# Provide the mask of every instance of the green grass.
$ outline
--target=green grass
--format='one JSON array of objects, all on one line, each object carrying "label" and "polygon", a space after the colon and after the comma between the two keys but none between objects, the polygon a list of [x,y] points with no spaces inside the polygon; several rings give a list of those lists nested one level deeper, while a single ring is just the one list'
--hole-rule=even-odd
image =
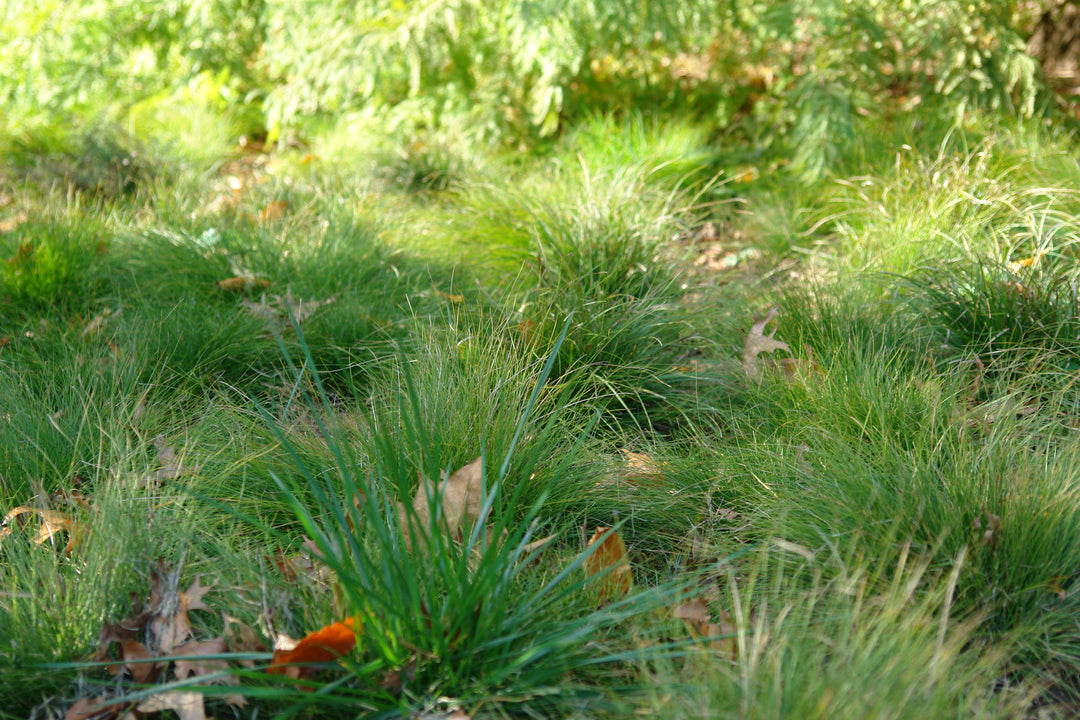
[{"label": "green grass", "polygon": [[[217,717],[231,712],[219,695],[239,691],[251,704],[237,716],[387,717],[460,708],[477,717],[1034,717],[1071,717],[1080,706],[1078,428],[1075,146],[1064,134],[986,121],[970,129],[885,121],[810,185],[763,161],[735,138],[638,114],[591,118],[535,154],[492,152],[448,132],[406,138],[363,116],[327,125],[308,147],[265,154],[229,149],[237,124],[202,107],[176,126],[151,113],[132,117],[143,164],[127,186],[87,183],[94,171],[107,178],[127,134],[97,129],[9,138],[0,231],[0,509],[30,506],[69,514],[79,525],[69,554],[65,532],[37,545],[40,518],[12,519],[0,541],[0,717],[63,715],[78,698],[150,696],[154,690],[90,664],[104,623],[126,618],[147,596],[158,561],[171,563],[184,589],[198,576],[213,588],[190,618],[200,641],[242,622],[265,645],[354,616],[363,628],[354,651],[314,672],[315,691],[265,671],[271,654],[221,655],[238,685],[198,687]],[[409,511],[422,483],[453,471],[483,457],[481,521],[457,530]],[[634,586],[625,597],[605,598],[584,571],[595,527],[615,527],[626,545]],[[775,306],[775,337],[791,349],[761,354],[756,378],[742,366],[747,332]],[[703,638],[673,611],[698,597],[724,637]]]}]

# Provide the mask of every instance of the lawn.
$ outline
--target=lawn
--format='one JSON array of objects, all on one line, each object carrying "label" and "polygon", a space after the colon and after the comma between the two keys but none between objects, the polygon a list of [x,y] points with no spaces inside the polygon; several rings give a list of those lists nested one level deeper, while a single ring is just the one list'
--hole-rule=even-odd
[{"label": "lawn", "polygon": [[370,116],[326,114],[276,143],[251,140],[236,116],[184,97],[174,120],[109,123],[0,122],[0,601],[0,718],[269,717],[866,718],[1068,718],[1080,713],[1080,302],[1080,154],[1071,117],[1061,108],[956,107],[950,98],[854,117],[848,138],[814,159],[761,143],[742,116],[719,124],[657,101],[657,110],[584,110],[532,143],[481,142],[466,133],[382,130]]}]

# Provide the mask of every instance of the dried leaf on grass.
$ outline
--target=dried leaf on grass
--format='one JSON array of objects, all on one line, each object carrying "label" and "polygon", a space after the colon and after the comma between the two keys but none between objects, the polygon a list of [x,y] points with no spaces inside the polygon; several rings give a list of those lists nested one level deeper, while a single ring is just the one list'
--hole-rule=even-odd
[{"label": "dried leaf on grass", "polygon": [[628,593],[632,584],[632,573],[627,556],[625,543],[616,531],[604,526],[598,526],[586,545],[591,548],[596,542],[601,544],[584,560],[584,568],[587,576],[591,577],[598,576],[597,592],[601,600],[621,597]]},{"label": "dried leaf on grass", "polygon": [[305,667],[301,664],[332,662],[349,653],[355,646],[358,634],[361,630],[359,619],[352,617],[326,626],[305,636],[290,649],[276,650],[271,664],[267,669],[267,674],[280,675],[293,679],[312,675],[319,668]]},{"label": "dried leaf on grass", "polygon": [[[234,653],[243,653],[266,652],[268,647],[259,639],[254,628],[222,612],[223,626],[222,637],[225,641],[228,651]],[[255,668],[255,660],[247,659],[237,661],[242,665],[248,668]]]},{"label": "dried leaf on grass", "polygon": [[264,223],[282,218],[289,205],[286,201],[277,200],[268,203],[259,214],[259,220]]},{"label": "dried leaf on grass", "polygon": [[177,456],[174,448],[166,443],[163,435],[157,435],[154,440],[156,454],[161,466],[155,474],[155,480],[159,482],[176,479],[182,476],[192,474],[192,470],[182,464]]},{"label": "dried leaf on grass", "polygon": [[973,529],[978,530],[983,530],[981,539],[987,545],[992,546],[996,545],[998,537],[996,532],[1001,529],[1002,522],[1001,517],[988,511],[983,507],[980,516],[977,516],[972,525]]},{"label": "dried leaf on grass", "polygon": [[120,705],[110,705],[107,697],[103,696],[92,698],[83,698],[72,704],[62,720],[95,720],[113,717],[126,706]]},{"label": "dried leaf on grass", "polygon": [[[239,683],[235,676],[219,677],[228,667],[227,660],[207,657],[226,653],[228,645],[224,637],[202,640],[189,639],[193,630],[187,613],[192,610],[210,610],[202,599],[214,585],[203,586],[198,575],[184,592],[179,589],[179,571],[164,563],[159,563],[152,572],[151,587],[146,607],[135,599],[132,615],[117,622],[105,622],[99,634],[98,648],[93,657],[94,662],[111,661],[107,671],[117,676],[127,673],[135,683],[146,684],[159,680],[171,665],[176,679],[182,681],[203,678],[234,685]],[[131,708],[131,703],[118,702],[98,708],[108,699],[81,700],[71,706],[64,720],[125,718],[172,710],[183,720],[205,718],[204,695],[198,692],[169,690],[152,695]],[[243,705],[246,701],[238,695],[228,695],[226,701],[234,705]]]},{"label": "dried leaf on grass", "polygon": [[[480,512],[483,487],[482,457],[477,457],[444,480],[438,488],[421,475],[420,486],[413,502],[417,528],[426,533],[431,526],[433,513],[441,520],[445,521],[454,539],[461,540],[466,528],[477,520]],[[399,519],[407,548],[412,549],[412,536],[409,519],[404,507],[398,504]],[[433,509],[430,502],[434,499],[441,503]]]},{"label": "dried leaf on grass", "polygon": [[654,487],[660,484],[664,477],[664,464],[656,461],[649,454],[633,452],[625,448],[620,451],[624,454],[625,462],[621,479],[634,486],[649,486]]},{"label": "dried leaf on grass", "polygon": [[464,302],[464,296],[460,294],[443,292],[443,291],[436,289],[435,291],[437,295],[453,304],[460,304]]},{"label": "dried leaf on grass", "polygon": [[201,693],[193,691],[168,691],[163,693],[155,694],[138,704],[136,708],[139,712],[148,713],[162,712],[166,710],[172,710],[179,716],[180,720],[205,720],[206,716],[203,702],[204,697]]},{"label": "dried leaf on grass", "polygon": [[0,222],[0,233],[6,233],[11,232],[18,228],[20,225],[28,221],[28,215],[25,211],[21,211],[1,221]]},{"label": "dried leaf on grass", "polygon": [[[80,336],[82,340],[90,340],[97,336],[103,328],[106,323],[114,314],[111,309],[107,309],[93,318],[81,329]],[[122,309],[116,311],[115,316],[119,315]]]},{"label": "dried leaf on grass", "polygon": [[729,613],[721,609],[716,622],[709,622],[713,618],[703,597],[696,597],[672,608],[672,615],[676,618],[684,621],[693,636],[707,642],[709,647],[726,656],[733,658],[737,657],[737,629]]},{"label": "dried leaf on grass", "polygon": [[[224,660],[204,659],[195,660],[175,660],[173,670],[177,679],[184,680],[190,677],[199,677],[221,672],[228,669],[228,663]],[[219,655],[227,652],[227,645],[223,636],[205,641],[189,641],[173,649],[172,657]]]},{"label": "dried leaf on grass", "polygon": [[69,553],[78,545],[82,538],[82,527],[70,516],[55,510],[25,506],[19,506],[9,511],[0,522],[0,539],[11,535],[14,527],[23,523],[31,516],[36,515],[41,520],[41,524],[33,539],[34,544],[41,545],[52,540],[57,533],[65,530],[69,535],[69,540],[65,549]]},{"label": "dried leaf on grass", "polygon": [[280,550],[270,559],[277,567],[286,581],[293,582],[301,578],[305,583],[316,583],[320,585],[329,586],[334,576],[332,570],[323,562],[315,542],[305,537],[299,552],[288,554]]},{"label": "dried leaf on grass", "polygon": [[292,296],[291,290],[287,290],[284,296],[274,295],[268,300],[264,293],[257,304],[248,300],[242,301],[243,307],[256,317],[260,318],[266,323],[268,332],[280,332],[291,326],[289,318],[294,319],[297,324],[301,324],[311,316],[318,308],[334,303],[338,297],[335,295],[320,301],[297,299]]},{"label": "dried leaf on grass", "polygon": [[767,314],[765,318],[754,323],[751,328],[746,339],[742,355],[743,367],[747,375],[752,378],[758,378],[761,374],[761,366],[758,358],[760,354],[780,350],[791,352],[790,348],[786,343],[775,338],[776,329],[770,334],[765,334],[765,329],[779,311],[779,307],[773,307]]},{"label": "dried leaf on grass", "polygon": [[248,275],[239,275],[216,282],[216,284],[219,289],[225,292],[235,293],[246,292],[254,290],[264,290],[270,287],[271,283],[269,280]]}]

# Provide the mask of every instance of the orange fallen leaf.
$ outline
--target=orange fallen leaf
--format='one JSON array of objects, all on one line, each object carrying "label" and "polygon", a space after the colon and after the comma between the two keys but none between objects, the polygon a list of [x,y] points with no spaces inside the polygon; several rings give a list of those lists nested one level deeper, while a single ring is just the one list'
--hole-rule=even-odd
[{"label": "orange fallen leaf", "polygon": [[1006,263],[1007,269],[1014,273],[1018,273],[1024,268],[1029,267],[1039,262],[1046,253],[1046,250],[1035,253],[1035,255]]},{"label": "orange fallen leaf", "polygon": [[259,219],[263,222],[267,222],[281,218],[288,207],[287,201],[272,201],[266,205],[259,215]]},{"label": "orange fallen leaf", "polygon": [[9,535],[13,532],[13,525],[17,519],[25,515],[36,515],[40,517],[42,523],[34,538],[34,544],[41,545],[52,539],[55,534],[61,531],[68,531],[70,538],[67,547],[68,553],[78,542],[77,524],[72,518],[60,512],[48,509],[19,506],[9,511],[0,522],[0,539]]},{"label": "orange fallen leaf", "polygon": [[601,598],[620,597],[629,592],[632,582],[632,572],[627,557],[625,544],[619,534],[607,527],[597,526],[586,547],[591,547],[599,541],[600,545],[584,560],[584,568],[587,576],[591,577],[601,575],[598,593]]},{"label": "orange fallen leaf", "polygon": [[361,630],[358,618],[353,617],[324,627],[307,635],[292,649],[275,651],[271,664],[267,669],[268,674],[279,675],[295,679],[304,674],[309,674],[312,669],[300,667],[299,663],[322,663],[334,661],[347,654],[355,647],[357,635]]}]

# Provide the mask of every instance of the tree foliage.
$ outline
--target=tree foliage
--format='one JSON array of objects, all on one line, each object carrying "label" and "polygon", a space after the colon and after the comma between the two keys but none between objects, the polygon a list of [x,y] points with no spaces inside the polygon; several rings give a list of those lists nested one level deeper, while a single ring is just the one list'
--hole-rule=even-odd
[{"label": "tree foliage", "polygon": [[775,0],[612,3],[599,0],[294,0],[172,0],[168,2],[88,0],[9,7],[0,36],[0,100],[24,116],[59,111],[82,112],[104,105],[124,109],[140,101],[201,87],[225,108],[256,108],[274,137],[315,117],[361,110],[374,111],[408,133],[449,126],[486,143],[527,143],[556,133],[571,119],[586,112],[673,109],[712,121],[718,129],[738,124],[765,143],[790,143],[795,170],[810,176],[820,174],[838,148],[853,133],[857,116],[897,106],[908,109],[933,97],[945,101],[958,118],[969,108],[996,108],[1031,116],[1041,87],[1037,62],[1027,54],[1019,0]]}]

